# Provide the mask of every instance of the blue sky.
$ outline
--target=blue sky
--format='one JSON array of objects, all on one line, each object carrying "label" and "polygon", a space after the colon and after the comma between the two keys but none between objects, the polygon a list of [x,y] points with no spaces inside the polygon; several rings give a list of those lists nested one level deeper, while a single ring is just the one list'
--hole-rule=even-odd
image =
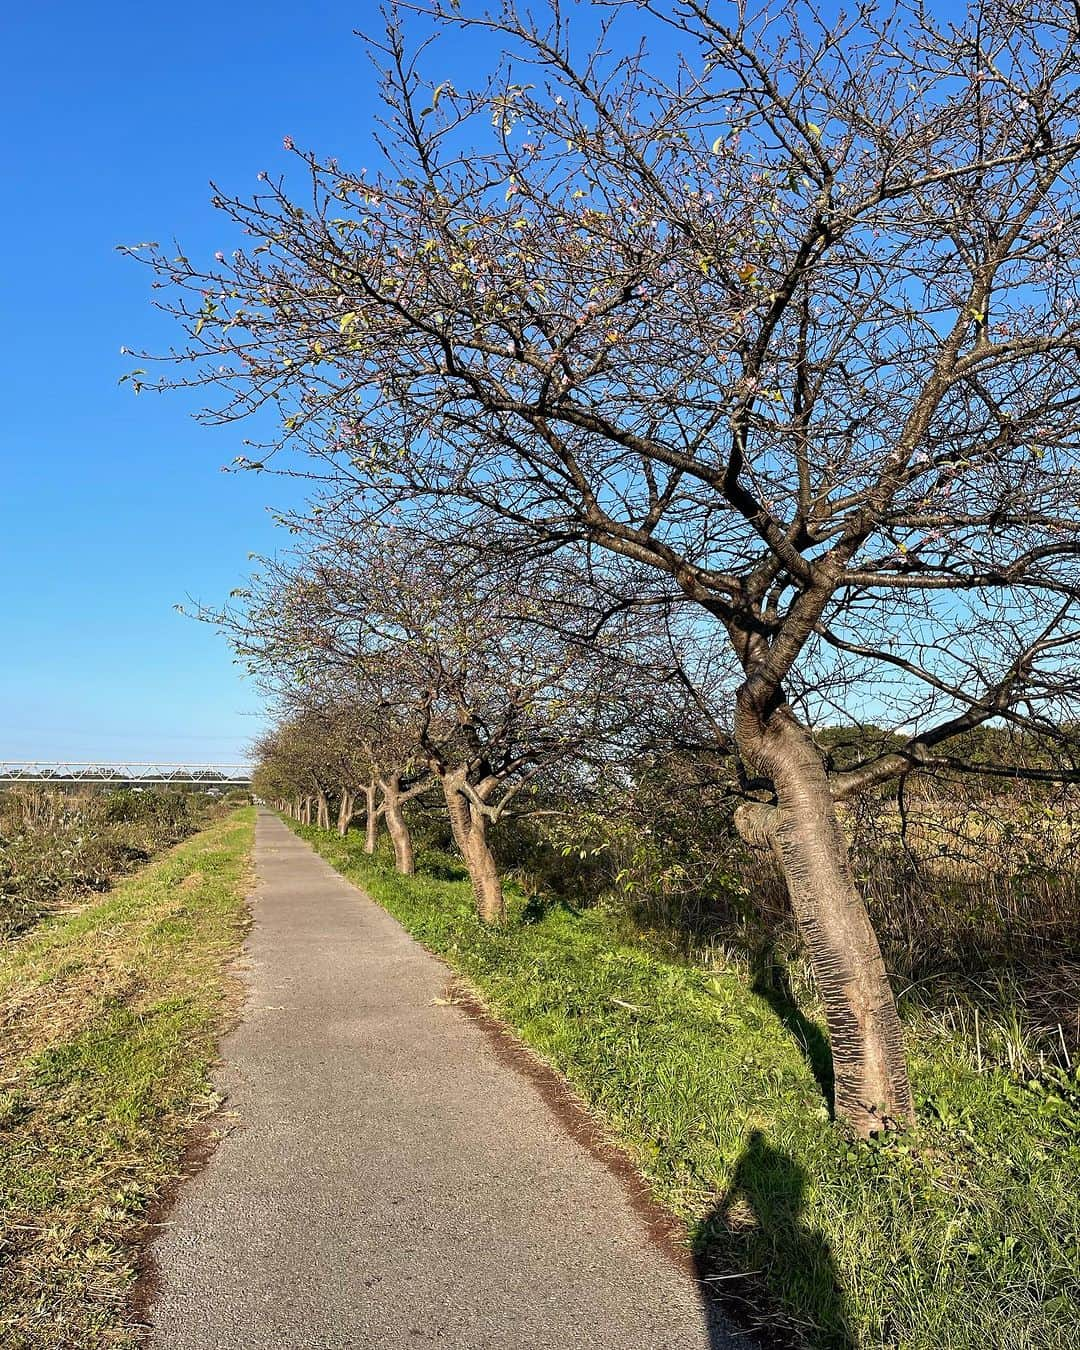
[{"label": "blue sky", "polygon": [[120,345],[160,347],[170,338],[168,325],[150,309],[149,273],[114,250],[117,244],[177,236],[191,253],[229,245],[209,202],[208,179],[241,191],[254,187],[258,171],[286,167],[282,137],[368,163],[375,107],[370,69],[352,30],[376,19],[375,5],[230,3],[176,5],[52,3],[7,7],[0,38],[4,210],[0,214],[0,314],[4,331],[3,416],[0,426],[0,632],[0,758],[165,758],[223,760],[240,756],[259,727],[260,697],[241,679],[222,638],[172,609],[189,595],[215,604],[246,577],[249,552],[271,550],[277,541],[264,508],[289,502],[292,489],[284,480],[223,474],[220,467],[241,451],[242,429],[201,429],[188,416],[194,405],[180,396],[134,395],[117,378],[133,364]]},{"label": "blue sky", "polygon": [[[373,74],[353,29],[380,23],[373,3],[256,3],[252,0],[167,5],[38,3],[6,9],[0,30],[0,100],[3,209],[0,213],[0,315],[4,340],[0,429],[0,758],[231,760],[242,755],[261,724],[259,695],[241,677],[222,638],[172,608],[189,597],[214,605],[247,578],[249,552],[270,552],[281,543],[265,508],[292,504],[297,490],[288,480],[220,472],[242,450],[243,428],[202,429],[190,419],[196,403],[180,395],[135,397],[117,378],[135,364],[120,346],[161,350],[173,336],[170,324],[150,308],[149,272],[116,251],[116,245],[176,237],[192,257],[236,245],[210,204],[209,179],[239,194],[255,190],[258,171],[290,170],[299,186],[298,164],[281,147],[284,136],[357,167],[376,163],[372,137],[379,111]],[[485,61],[473,39],[427,63],[430,73],[464,82]]]}]

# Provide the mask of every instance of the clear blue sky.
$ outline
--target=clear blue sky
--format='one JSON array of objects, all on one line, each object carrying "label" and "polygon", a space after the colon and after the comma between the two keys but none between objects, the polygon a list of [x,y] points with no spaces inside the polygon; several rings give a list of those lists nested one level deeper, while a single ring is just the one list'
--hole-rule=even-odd
[{"label": "clear blue sky", "polygon": [[[287,505],[296,490],[287,480],[220,472],[242,448],[243,429],[201,429],[189,418],[195,404],[178,395],[135,397],[117,378],[134,364],[119,347],[162,349],[172,328],[150,308],[149,272],[116,252],[116,245],[176,236],[192,256],[236,244],[209,203],[209,178],[239,193],[255,189],[257,172],[298,166],[281,148],[285,135],[357,167],[375,164],[371,135],[379,109],[371,71],[353,28],[379,25],[377,4],[204,1],[182,5],[53,3],[6,5],[0,33],[3,209],[0,213],[0,319],[3,337],[0,478],[0,757],[230,759],[242,755],[261,725],[258,693],[243,681],[222,638],[172,609],[189,596],[215,605],[246,578],[249,552],[271,552],[278,544],[265,507]],[[464,79],[483,58],[471,44],[439,53],[437,77]],[[597,17],[583,4],[576,22],[591,27]]]},{"label": "clear blue sky", "polygon": [[201,429],[187,416],[193,405],[179,396],[134,395],[116,379],[134,363],[119,354],[120,345],[162,347],[170,329],[150,308],[149,273],[114,251],[117,244],[178,236],[192,253],[230,244],[209,202],[208,179],[246,192],[259,170],[284,168],[283,136],[367,164],[375,109],[370,69],[352,29],[377,20],[374,4],[304,3],[75,4],[6,5],[0,40],[4,202],[0,220],[3,407],[0,446],[0,757],[233,759],[259,729],[259,695],[241,679],[222,638],[172,609],[189,595],[216,604],[247,576],[249,552],[270,550],[277,543],[264,507],[289,501],[291,486],[281,479],[222,474],[220,467],[241,451],[242,431]]}]

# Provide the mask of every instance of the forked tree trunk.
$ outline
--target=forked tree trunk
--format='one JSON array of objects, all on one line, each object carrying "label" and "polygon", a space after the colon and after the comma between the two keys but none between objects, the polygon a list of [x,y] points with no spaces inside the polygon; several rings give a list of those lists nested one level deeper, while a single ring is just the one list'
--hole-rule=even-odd
[{"label": "forked tree trunk", "polygon": [[370,855],[374,853],[376,848],[379,816],[377,808],[377,787],[375,783],[371,783],[364,790],[366,802],[365,839],[365,852]]},{"label": "forked tree trunk", "polygon": [[317,824],[319,828],[329,830],[330,826],[330,820],[329,801],[324,791],[320,788],[317,793]]},{"label": "forked tree trunk", "polygon": [[312,796],[305,796],[303,802],[302,823],[310,827],[312,820]]},{"label": "forked tree trunk", "polygon": [[337,821],[337,832],[341,837],[345,837],[354,814],[355,794],[343,788],[340,800]]},{"label": "forked tree trunk", "polygon": [[464,780],[463,770],[440,775],[454,838],[468,870],[479,917],[486,923],[502,923],[506,917],[506,902],[496,862],[487,839],[488,819],[461,790]]},{"label": "forked tree trunk", "polygon": [[411,836],[403,814],[399,777],[393,777],[380,783],[383,796],[382,806],[388,829],[394,849],[396,869],[402,874],[411,875],[415,873],[415,862]]},{"label": "forked tree trunk", "polygon": [[751,804],[738,809],[736,823],[743,838],[754,846],[771,848],[785,878],[793,912],[810,959],[825,1012],[832,1051],[836,1115],[863,1138],[890,1126],[907,1126],[914,1118],[902,1033],[894,997],[866,906],[853,878],[848,851],[819,750],[785,704],[763,718],[740,693],[734,730],[741,757],[774,784],[777,806]]}]

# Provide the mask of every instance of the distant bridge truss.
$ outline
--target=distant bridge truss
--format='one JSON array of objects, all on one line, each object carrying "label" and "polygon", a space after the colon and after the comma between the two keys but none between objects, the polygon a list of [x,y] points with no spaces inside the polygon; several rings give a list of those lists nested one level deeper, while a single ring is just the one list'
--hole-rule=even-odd
[{"label": "distant bridge truss", "polygon": [[249,787],[251,780],[251,766],[246,764],[179,764],[162,762],[40,761],[0,761],[0,785],[19,783],[52,784],[100,784],[118,786],[196,785],[206,788]]}]

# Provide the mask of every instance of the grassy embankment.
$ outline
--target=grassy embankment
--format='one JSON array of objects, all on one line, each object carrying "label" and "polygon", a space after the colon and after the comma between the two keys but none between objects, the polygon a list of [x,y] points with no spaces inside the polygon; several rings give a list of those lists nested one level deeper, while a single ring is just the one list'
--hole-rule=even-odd
[{"label": "grassy embankment", "polygon": [[1040,1081],[1021,1081],[995,1062],[991,1043],[971,1043],[944,1024],[908,1007],[906,1019],[920,1125],[912,1136],[864,1148],[849,1144],[826,1110],[828,1059],[820,1029],[811,1019],[752,991],[740,969],[683,964],[632,938],[602,907],[582,911],[513,898],[511,920],[503,931],[484,930],[473,915],[469,888],[453,860],[431,853],[414,879],[396,876],[385,859],[365,857],[361,840],[294,826],[332,865],[363,886],[419,939],[464,975],[494,1011],[567,1078],[636,1161],[661,1201],[688,1224],[704,1266],[715,1278],[753,1271],[751,1278],[717,1279],[750,1322],[769,1322],[794,1341],[821,1347],[893,1347],[905,1350],[1072,1350],[1080,1341],[1080,1079],[1049,1069]]},{"label": "grassy embankment", "polygon": [[128,1312],[139,1228],[148,1206],[176,1173],[187,1130],[215,1105],[207,1080],[226,999],[225,966],[240,944],[254,812],[246,807],[215,823],[76,912],[47,917],[22,938],[0,947],[0,1344],[7,1350],[58,1350],[62,1347],[118,1347],[136,1343]]},{"label": "grassy embankment", "polygon": [[16,936],[46,916],[71,906],[90,893],[104,891],[121,876],[138,868],[206,823],[221,806],[203,793],[171,790],[136,791],[122,788],[109,791],[94,789],[66,790],[52,786],[26,784],[0,792],[0,941]]}]

